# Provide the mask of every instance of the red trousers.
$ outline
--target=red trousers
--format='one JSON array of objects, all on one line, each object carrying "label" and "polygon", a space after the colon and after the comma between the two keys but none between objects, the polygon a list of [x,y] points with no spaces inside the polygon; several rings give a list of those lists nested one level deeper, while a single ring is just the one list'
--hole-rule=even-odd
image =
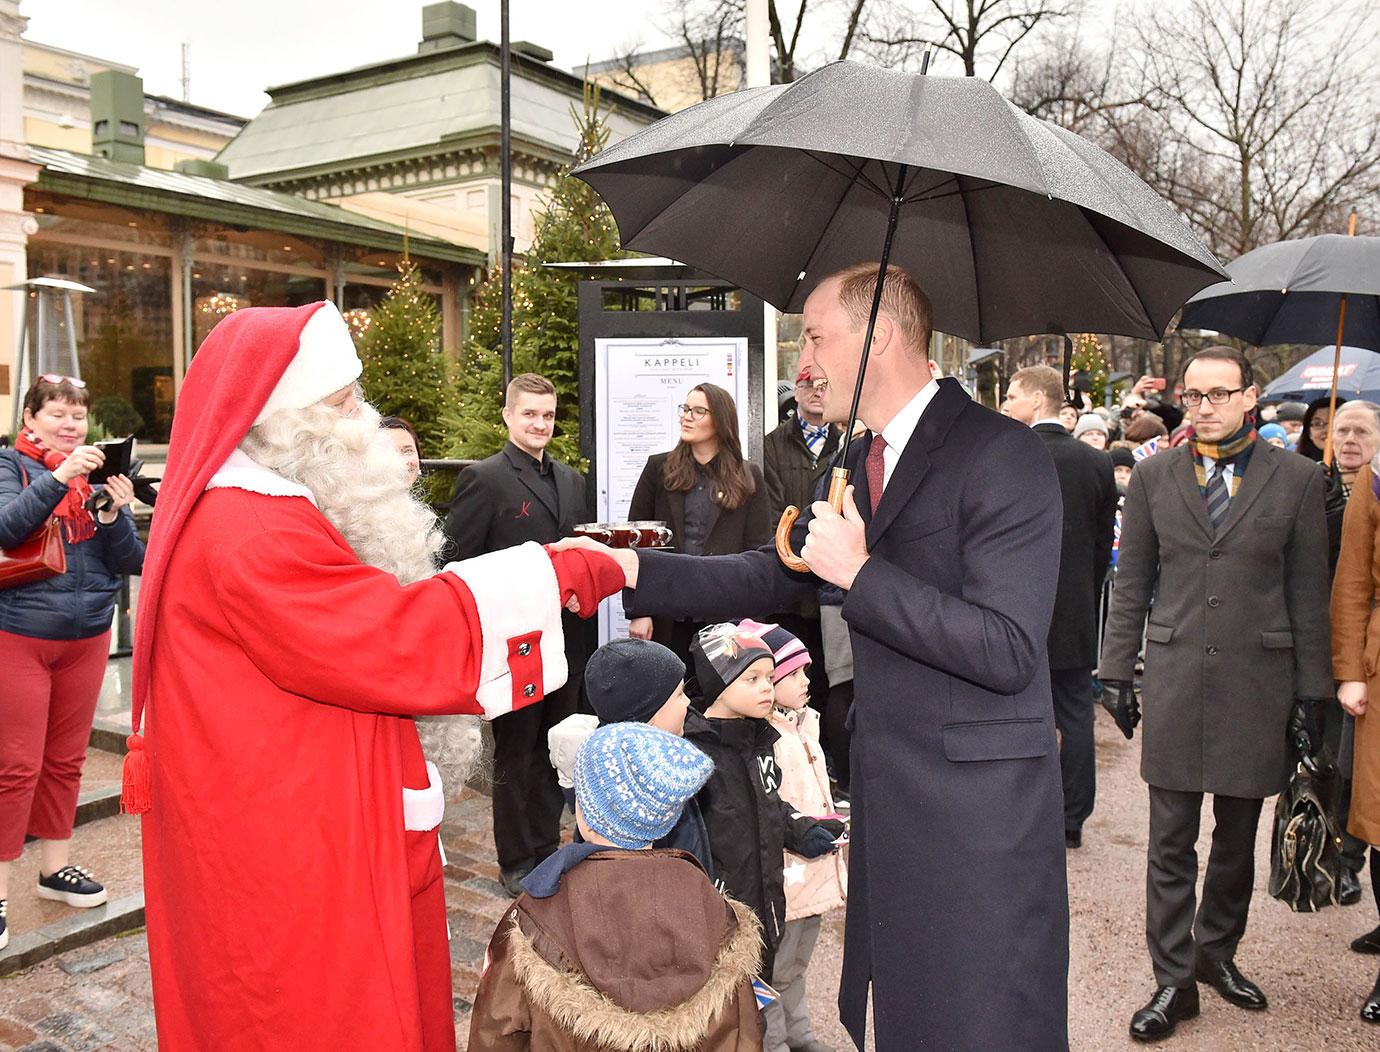
[{"label": "red trousers", "polygon": [[62,840],[71,837],[83,763],[109,651],[109,632],[87,639],[72,641],[47,640],[0,632],[0,862],[19,858],[26,834],[44,839]]}]

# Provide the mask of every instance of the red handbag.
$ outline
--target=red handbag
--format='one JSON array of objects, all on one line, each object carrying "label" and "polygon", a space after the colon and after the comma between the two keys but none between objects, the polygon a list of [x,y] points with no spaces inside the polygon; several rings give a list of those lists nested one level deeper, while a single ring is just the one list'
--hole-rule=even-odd
[{"label": "red handbag", "polygon": [[[67,568],[66,555],[60,519],[53,517],[30,537],[14,548],[0,549],[0,590],[29,584],[65,573]],[[21,464],[24,485],[28,485],[28,477]]]}]

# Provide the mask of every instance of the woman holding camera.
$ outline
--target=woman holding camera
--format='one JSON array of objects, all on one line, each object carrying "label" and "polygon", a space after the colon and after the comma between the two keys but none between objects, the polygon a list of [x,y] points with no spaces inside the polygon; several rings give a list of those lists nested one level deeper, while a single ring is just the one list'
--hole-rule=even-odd
[{"label": "woman holding camera", "polygon": [[24,394],[23,425],[13,450],[0,448],[0,549],[13,550],[56,518],[65,549],[66,572],[27,584],[0,588],[0,669],[4,669],[0,723],[0,948],[8,942],[6,909],[10,863],[21,855],[26,833],[40,839],[39,896],[79,908],[105,903],[106,889],[87,871],[69,863],[69,850],[82,767],[109,651],[110,630],[121,575],[140,573],[145,552],[128,506],[134,498],[133,484],[122,474],[105,481],[103,509],[93,513],[88,475],[105,463],[101,449],[85,444],[89,395],[82,381],[45,374]]},{"label": "woman holding camera", "polygon": [[[772,528],[764,475],[758,466],[744,459],[738,432],[737,410],[730,393],[715,384],[703,383],[692,389],[678,408],[680,440],[674,449],[649,457],[635,489],[628,511],[629,520],[661,520],[669,523],[672,533],[671,543],[682,553],[697,555],[733,554],[761,547],[771,541]],[[689,664],[689,647],[699,626],[695,622],[640,618],[632,620],[629,633],[636,638],[650,638],[667,646]]]}]

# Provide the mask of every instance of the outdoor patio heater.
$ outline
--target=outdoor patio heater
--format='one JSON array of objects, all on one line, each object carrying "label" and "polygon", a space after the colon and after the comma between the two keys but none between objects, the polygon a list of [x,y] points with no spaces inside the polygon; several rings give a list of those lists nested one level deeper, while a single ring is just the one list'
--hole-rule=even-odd
[{"label": "outdoor patio heater", "polygon": [[80,379],[80,367],[77,350],[77,339],[72,304],[72,294],[96,293],[96,289],[63,278],[37,277],[4,288],[8,291],[18,291],[26,296],[14,387],[14,405],[9,431],[11,435],[17,435],[21,419],[23,394],[37,377],[49,373]]}]

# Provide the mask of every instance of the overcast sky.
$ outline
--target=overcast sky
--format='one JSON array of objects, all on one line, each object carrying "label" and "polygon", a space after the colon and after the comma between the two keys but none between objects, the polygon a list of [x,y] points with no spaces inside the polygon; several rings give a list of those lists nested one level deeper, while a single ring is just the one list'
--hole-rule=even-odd
[{"label": "overcast sky", "polygon": [[[414,53],[420,36],[423,0],[115,0],[21,0],[21,14],[29,18],[26,38],[137,67],[149,93],[181,98],[181,43],[190,43],[191,101],[247,117],[255,115],[268,101],[263,88]],[[567,69],[611,56],[640,37],[645,45],[656,46],[666,43],[656,27],[665,6],[663,0],[509,0],[512,40],[530,40],[555,51],[555,64]],[[467,0],[477,12],[480,39],[499,39],[499,0]]]},{"label": "overcast sky", "polygon": [[[21,0],[21,13],[29,18],[27,38],[138,68],[148,93],[181,98],[181,43],[190,43],[191,102],[252,118],[268,101],[265,88],[415,53],[420,36],[422,0]],[[670,0],[510,0],[512,40],[530,40],[555,52],[554,64],[569,69],[616,55],[634,45],[649,49],[670,44],[662,28]],[[500,0],[465,0],[477,13],[480,39],[498,40]],[[1084,28],[1092,28],[1098,20],[1086,12],[1112,12],[1122,0],[1084,0]],[[941,54],[931,72],[950,74],[953,60]],[[827,0],[817,5],[830,18],[835,12]],[[806,28],[822,24],[812,17]],[[1170,5],[1180,0],[1155,0]]]}]

